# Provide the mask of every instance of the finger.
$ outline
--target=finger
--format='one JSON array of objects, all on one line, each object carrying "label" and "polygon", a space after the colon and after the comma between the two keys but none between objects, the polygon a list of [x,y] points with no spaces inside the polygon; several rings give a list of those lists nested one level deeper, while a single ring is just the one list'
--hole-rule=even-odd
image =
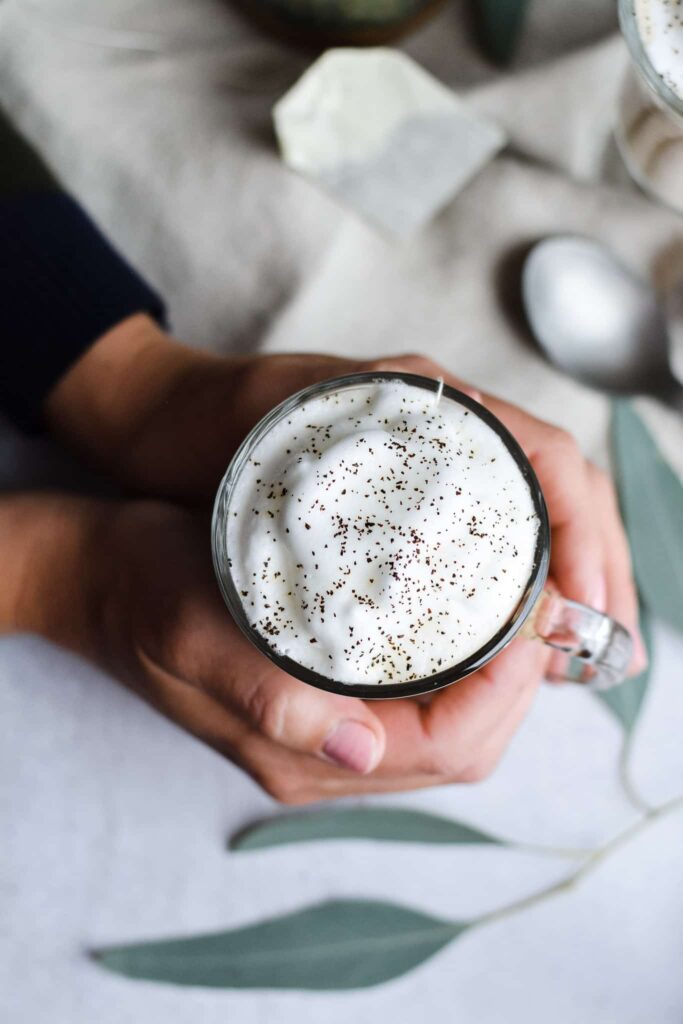
[{"label": "finger", "polygon": [[410,353],[378,359],[359,364],[358,370],[365,372],[385,372],[408,373],[431,378],[435,380],[443,379],[445,383],[478,401],[481,401],[481,392],[477,389],[451,374],[446,372],[441,366],[425,356]]},{"label": "finger", "polygon": [[536,677],[522,690],[514,706],[503,721],[491,735],[488,740],[477,753],[475,760],[466,768],[461,781],[477,782],[485,780],[497,769],[511,742],[526,718],[537,696],[542,680]]},{"label": "finger", "polygon": [[145,698],[169,719],[248,773],[270,796],[283,803],[299,805],[324,797],[329,786],[328,778],[326,787],[315,774],[318,768],[333,778],[338,775],[343,777],[345,790],[351,793],[364,776],[352,771],[343,771],[310,755],[299,754],[267,739],[250,727],[248,723],[208,694],[164,671],[153,669],[145,692]]},{"label": "finger", "polygon": [[265,672],[231,678],[228,689],[219,684],[218,691],[224,700],[254,729],[265,738],[290,750],[314,755],[341,767],[363,774],[373,771],[382,758],[385,746],[384,727],[367,705],[358,699],[330,694],[295,679],[282,672],[268,668]]},{"label": "finger", "polygon": [[215,698],[238,714],[249,726],[273,742],[294,751],[312,754],[359,773],[371,772],[383,757],[385,742],[384,728],[369,706],[359,699],[328,693],[298,680],[273,666],[265,657],[256,657],[252,645],[234,629],[229,629],[224,622],[214,635],[212,646],[217,655],[222,650],[223,658],[213,656],[210,674],[203,677],[203,688]]},{"label": "finger", "polygon": [[567,435],[561,434],[541,448],[531,460],[537,475],[547,503],[551,527],[551,555],[550,570],[561,592],[564,596],[604,611],[607,597],[602,556],[603,547],[597,520],[597,499],[590,487],[587,466],[576,445]]},{"label": "finger", "polygon": [[604,610],[606,598],[606,586],[601,559],[602,543],[597,527],[595,514],[596,500],[590,489],[586,463],[574,439],[569,433],[532,416],[516,406],[484,393],[481,402],[497,416],[518,441],[529,459],[541,485],[548,508],[552,535],[551,570],[564,596]]},{"label": "finger", "polygon": [[[405,760],[396,765],[385,759],[375,772],[366,777],[349,778],[349,773],[336,772],[322,775],[316,765],[316,788],[319,793],[336,796],[362,793],[403,791],[454,782],[463,783],[478,782],[489,776],[498,765],[510,741],[519,728],[535,698],[541,682],[541,672],[546,656],[541,650],[537,672],[531,673],[508,710],[491,732],[474,744],[469,755],[467,747],[452,751],[453,761],[447,773],[433,771],[408,772]],[[399,704],[410,714],[411,700],[391,702],[394,711]],[[390,745],[393,738],[388,728]]]},{"label": "finger", "polygon": [[177,680],[190,682],[241,717],[250,727],[263,733],[265,737],[290,749],[313,754],[361,773],[371,771],[382,758],[385,742],[383,726],[369,707],[359,699],[331,694],[308,685],[279,670],[264,655],[259,655],[227,615],[202,549],[193,550],[186,534],[180,533],[177,551],[173,546],[175,535],[170,535],[168,555],[172,557],[178,586],[176,595],[159,594],[159,601],[169,603],[162,609],[166,624],[162,641],[154,634],[145,653],[138,648],[138,657],[146,658],[148,673],[167,665]]},{"label": "finger", "polygon": [[[451,782],[476,782],[489,775],[500,759],[510,739],[517,729],[537,691],[539,680],[530,679],[530,684],[523,686],[506,717],[488,738],[482,743],[471,761],[465,760],[457,775],[406,771],[405,763],[401,764],[397,772],[382,763],[374,773],[365,776],[333,766],[310,755],[297,753],[272,742],[240,721],[234,721],[230,713],[203,693],[184,698],[181,705],[181,723],[241,766],[270,794],[281,802],[299,805],[322,799],[339,798],[345,796],[408,791]],[[389,704],[414,714],[416,710],[415,702],[398,700]],[[183,689],[193,694],[191,688],[183,684]],[[206,702],[206,708],[200,705],[200,701]]]},{"label": "finger", "polygon": [[479,400],[507,427],[523,448],[537,476],[547,504],[551,527],[552,545],[551,570],[564,596],[604,610],[606,599],[606,585],[601,557],[602,542],[595,518],[596,500],[590,489],[586,464],[574,439],[566,432],[535,418],[518,407],[484,393]]},{"label": "finger", "polygon": [[135,691],[167,718],[240,766],[245,767],[238,754],[238,744],[249,730],[247,725],[221,703],[191,684],[175,676],[142,653],[141,658],[145,670],[145,684],[143,689],[136,687]]},{"label": "finger", "polygon": [[536,419],[517,407],[488,395],[483,395],[423,356],[405,355],[379,360],[366,364],[361,368],[415,373],[436,378],[442,376],[445,382],[469,394],[487,406],[521,442],[537,475],[547,502],[552,532],[552,570],[564,595],[603,610],[606,598],[606,585],[600,556],[602,547],[595,521],[592,496],[589,488],[585,462],[573,438],[565,432]]},{"label": "finger", "polygon": [[361,773],[371,771],[383,756],[385,741],[383,726],[367,705],[359,699],[327,693],[296,679],[277,668],[264,656],[259,654],[227,616],[217,594],[214,582],[207,579],[205,588],[196,591],[192,600],[172,606],[167,617],[172,624],[166,631],[166,639],[154,660],[157,665],[171,665],[176,680],[190,680],[197,690],[205,693],[236,714],[251,728],[262,733],[264,737],[289,749],[312,754]]},{"label": "finger", "polygon": [[[242,747],[243,765],[261,786],[280,801],[290,804],[303,804],[326,799],[414,790],[455,782],[470,783],[480,781],[489,776],[501,759],[510,740],[526,715],[538,689],[538,682],[523,689],[507,717],[495,733],[483,744],[476,757],[459,771],[457,777],[422,772],[406,773],[402,767],[398,774],[392,774],[383,762],[372,774],[364,776],[352,772],[334,768],[308,755],[298,754],[275,745],[254,732],[250,733]],[[411,700],[390,703],[409,706]]]},{"label": "finger", "polygon": [[566,597],[605,610],[606,588],[602,560],[602,541],[597,525],[595,511],[596,499],[590,487],[586,462],[570,434],[535,418],[506,402],[484,395],[483,402],[515,436],[523,448],[537,476],[547,504],[551,528],[551,571],[560,591]]},{"label": "finger", "polygon": [[550,654],[547,648],[536,640],[516,639],[499,655],[472,677],[472,691],[468,696],[471,719],[466,722],[461,718],[463,709],[457,690],[461,683],[441,692],[426,712],[429,722],[429,730],[436,742],[448,747],[457,722],[461,721],[466,730],[475,762],[491,742],[499,744],[517,728],[521,707],[525,707],[530,694],[534,694],[542,681]]},{"label": "finger", "polygon": [[634,649],[629,674],[639,674],[647,665],[647,653],[640,633],[637,591],[633,575],[629,546],[621,520],[614,486],[608,476],[590,463],[588,469],[591,488],[596,496],[597,522],[603,545],[603,566],[606,583],[606,610],[608,614],[626,627],[634,638]]},{"label": "finger", "polygon": [[518,407],[472,388],[425,357],[413,354],[379,360],[367,365],[377,369],[396,370],[443,378],[446,383],[470,394],[492,411],[517,439],[525,451],[537,475],[547,502],[552,532],[552,557],[551,568],[565,596],[603,609],[606,601],[606,586],[600,557],[602,546],[595,520],[585,461],[571,435],[528,414]]},{"label": "finger", "polygon": [[502,724],[515,707],[521,692],[537,684],[542,679],[548,659],[548,651],[536,641],[516,640],[480,671],[436,693],[428,705],[402,700],[384,703],[375,710],[385,728],[387,740],[386,752],[377,775],[402,776],[423,775],[453,780],[475,760],[478,753]]},{"label": "finger", "polygon": [[394,785],[378,782],[369,788],[365,785],[373,776],[365,776],[309,754],[301,754],[268,739],[222,702],[155,665],[148,665],[145,699],[169,719],[248,773],[266,792],[280,802],[298,805],[325,798],[402,788],[401,780],[395,780]]}]

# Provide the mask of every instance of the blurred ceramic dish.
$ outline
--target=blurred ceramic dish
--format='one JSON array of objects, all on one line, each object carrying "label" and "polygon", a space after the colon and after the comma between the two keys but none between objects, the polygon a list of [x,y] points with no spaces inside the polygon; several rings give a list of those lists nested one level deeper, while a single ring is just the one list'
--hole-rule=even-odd
[{"label": "blurred ceramic dish", "polygon": [[661,388],[668,375],[666,322],[656,294],[649,284],[639,279],[596,239],[575,235],[555,235],[543,239],[531,249],[524,266],[522,288],[526,315],[534,336],[550,360],[564,372],[590,386],[610,391],[630,392]]},{"label": "blurred ceramic dish", "polygon": [[444,0],[232,0],[237,7],[263,27],[288,40],[316,46],[347,45],[376,45],[405,35],[435,13]]}]

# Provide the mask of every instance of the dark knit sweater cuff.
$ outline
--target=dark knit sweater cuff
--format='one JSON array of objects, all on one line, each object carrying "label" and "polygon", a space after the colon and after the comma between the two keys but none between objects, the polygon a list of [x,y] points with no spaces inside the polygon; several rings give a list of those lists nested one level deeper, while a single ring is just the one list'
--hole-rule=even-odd
[{"label": "dark knit sweater cuff", "polygon": [[0,408],[23,429],[33,431],[42,427],[42,405],[50,389],[91,344],[118,323],[134,313],[146,312],[163,324],[165,314],[162,300],[111,246],[81,208],[66,194],[56,192],[0,197]]}]

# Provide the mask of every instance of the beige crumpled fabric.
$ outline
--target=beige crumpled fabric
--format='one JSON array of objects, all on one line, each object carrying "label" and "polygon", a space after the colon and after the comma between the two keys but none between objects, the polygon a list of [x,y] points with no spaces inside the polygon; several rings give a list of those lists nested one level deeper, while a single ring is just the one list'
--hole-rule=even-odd
[{"label": "beige crumpled fabric", "polygon": [[[534,0],[514,73],[495,76],[463,33],[463,3],[452,3],[406,47],[411,54],[506,128],[512,144],[415,238],[404,244],[386,240],[278,160],[270,119],[271,106],[305,68],[308,57],[255,34],[220,0],[5,0],[0,6],[0,102],[111,238],[166,297],[178,336],[216,350],[327,350],[362,355],[421,350],[459,375],[573,431],[588,455],[606,466],[609,402],[551,369],[519,327],[515,273],[521,248],[550,231],[586,232],[609,244],[634,270],[659,280],[683,245],[683,222],[628,187],[610,144],[610,124],[626,51],[615,36],[562,56],[562,49],[615,26],[613,0]],[[527,895],[567,875],[564,858],[502,848],[309,847],[230,857],[223,848],[226,833],[275,808],[248,779],[82,663],[20,636],[0,643],[0,720],[9,724],[0,747],[0,780],[9,798],[0,811],[8,886],[0,938],[0,986],[8,1020],[55,1024],[121,1024],[122,1020],[183,1024],[348,1022],[455,1020],[477,1024],[678,1023],[683,1011],[680,984],[680,815],[651,826],[572,893],[471,934],[415,972],[377,990],[342,995],[180,991],[106,976],[83,957],[84,946],[233,927],[335,895],[366,895],[420,907],[441,917],[465,919]],[[534,845],[583,848],[603,842],[635,821],[616,777],[622,733],[602,704],[576,687],[545,687],[496,776],[478,787],[448,787],[393,800],[437,811]],[[660,628],[655,676],[634,744],[634,771],[645,795],[657,804],[676,795],[681,774],[681,641]],[[683,473],[683,435],[679,418],[648,400],[639,404]]]},{"label": "beige crumpled fabric", "polygon": [[[485,65],[463,42],[461,28],[450,11],[409,45],[414,55],[456,88],[464,82],[472,104],[504,125],[512,147],[488,167],[439,217],[408,243],[389,242],[313,185],[284,168],[278,158],[270,122],[271,105],[304,68],[307,57],[257,35],[224,6],[203,0],[192,17],[184,0],[163,7],[149,0],[131,13],[112,3],[101,5],[96,20],[89,6],[68,0],[49,5],[8,0],[0,13],[0,100],[122,251],[156,284],[169,302],[174,328],[181,337],[213,349],[312,350],[383,353],[420,349],[473,383],[498,392],[573,430],[590,456],[605,464],[606,401],[557,374],[525,341],[500,302],[514,287],[514,251],[538,235],[567,230],[595,234],[642,274],[649,274],[683,238],[683,223],[626,187],[609,132],[626,55],[618,39],[467,89],[468,82],[485,77]],[[534,53],[549,35],[547,19],[532,6],[530,22],[537,34],[521,46]],[[654,415],[665,441],[674,429],[668,418]],[[564,31],[575,35],[582,11]]]}]

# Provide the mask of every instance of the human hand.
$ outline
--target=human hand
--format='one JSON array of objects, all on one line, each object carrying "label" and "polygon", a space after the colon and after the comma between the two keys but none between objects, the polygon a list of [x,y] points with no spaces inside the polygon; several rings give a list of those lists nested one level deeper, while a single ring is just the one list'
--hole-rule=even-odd
[{"label": "human hand", "polygon": [[0,553],[4,572],[0,600],[0,632],[32,632],[80,654],[117,677],[162,713],[248,772],[267,792],[283,802],[296,804],[345,795],[406,790],[452,782],[472,782],[483,778],[493,769],[534,695],[548,653],[531,641],[512,646],[482,671],[432,696],[428,704],[407,700],[368,703],[318,690],[282,672],[251,645],[227,615],[212,573],[203,518],[156,501],[120,503],[52,494],[11,495],[0,501]]},{"label": "human hand", "polygon": [[60,380],[47,398],[45,412],[48,423],[57,436],[123,484],[144,495],[193,503],[211,501],[230,459],[247,433],[269,410],[300,389],[330,377],[378,367],[383,361],[366,362],[323,355],[292,354],[221,357],[192,349],[171,338],[150,317],[140,314],[127,319],[94,344]]},{"label": "human hand", "polygon": [[[172,340],[146,315],[130,317],[95,344],[60,381],[47,400],[46,415],[55,432],[126,484],[147,495],[194,502],[211,501],[231,457],[245,435],[262,416],[289,395],[318,381],[345,373],[386,369],[444,378],[459,389],[472,390],[430,360],[414,355],[363,361],[319,355],[283,355],[224,358],[199,352]],[[636,642],[634,667],[644,665],[644,650],[637,629],[637,605],[627,546],[610,479],[584,459],[571,436],[488,394],[482,399],[516,437],[535,468],[548,503],[552,529],[552,575],[563,595],[606,611],[633,631]]]},{"label": "human hand", "polygon": [[356,362],[323,355],[218,356],[193,349],[172,338],[148,316],[140,313],[122,322],[93,344],[63,376],[48,395],[44,408],[46,422],[55,436],[119,482],[141,494],[193,503],[211,500],[230,459],[247,433],[269,409],[304,386],[348,371]]},{"label": "human hand", "polygon": [[[32,570],[25,573],[20,614],[14,615],[15,628],[30,628],[93,659],[121,678],[164,713],[239,764],[276,797],[292,804],[352,793],[399,790],[482,779],[493,769],[527,710],[547,667],[549,654],[541,645],[518,639],[482,670],[433,696],[428,703],[406,700],[372,703],[321,692],[280,672],[245,640],[228,617],[213,579],[202,525],[188,513],[157,503],[79,503],[72,499],[67,512],[50,513],[46,525],[32,531]],[[477,396],[513,430],[535,467],[548,498],[554,536],[553,573],[566,596],[599,604],[604,593],[606,610],[634,629],[636,621],[635,599],[627,552],[612,491],[603,475],[583,461],[569,436],[490,396]],[[414,372],[433,377],[442,375],[440,368],[416,356],[353,365],[357,369]],[[32,515],[15,509],[9,551],[19,552],[16,531],[34,520]]]},{"label": "human hand", "polygon": [[96,660],[175,722],[243,768],[274,797],[286,803],[300,803],[352,794],[406,790],[446,783],[478,781],[490,774],[531,703],[549,656],[543,646],[520,640],[478,673],[433,695],[428,704],[413,700],[366,702],[321,691],[289,676],[264,657],[244,638],[227,614],[213,577],[206,541],[206,523],[197,516],[161,503],[138,502],[112,507],[110,520],[100,541],[99,564],[95,572],[96,620],[105,625],[98,635]]},{"label": "human hand", "polygon": [[[462,390],[473,391],[434,362],[416,354],[363,361],[316,355],[283,355],[225,358],[199,353],[171,340],[152,320],[143,315],[131,318],[95,345],[59,384],[48,401],[48,417],[60,433],[84,448],[125,482],[147,494],[196,502],[211,500],[232,454],[249,429],[270,409],[297,390],[324,379],[349,372],[385,370],[440,377]],[[632,671],[643,669],[646,657],[637,626],[637,602],[627,544],[610,478],[584,459],[571,435],[524,412],[515,405],[475,393],[509,428],[531,461],[546,496],[552,529],[551,576],[563,595],[605,611],[632,631],[635,642]]]},{"label": "human hand", "polygon": [[[299,726],[321,711],[321,720],[329,724],[330,696],[306,693],[306,687],[266,664],[258,676],[250,671],[247,659],[231,682],[249,702],[251,725],[260,734],[249,748],[258,752],[252,763],[243,756],[241,762],[275,794],[289,802],[303,802],[334,795],[411,788],[446,781],[463,781],[483,777],[494,767],[527,709],[548,664],[548,652],[519,639],[482,671],[455,686],[436,694],[426,707],[410,699],[365,706],[360,701],[343,698],[347,715],[365,707],[367,715],[346,721],[375,735],[352,741],[351,751],[355,767],[365,769],[374,764],[383,739],[386,754],[364,782],[310,760],[311,755],[324,753],[326,732],[316,726],[308,736],[303,752],[295,743],[295,753],[308,755],[307,762],[293,764],[290,749],[282,773],[269,774],[270,765],[282,763],[282,752],[262,743],[264,732],[270,743],[284,732],[272,733],[273,723],[284,720],[280,702],[294,712]],[[615,614],[607,605],[610,590],[619,598],[628,596],[620,585],[619,570],[626,571],[625,585],[632,588],[634,624],[635,602],[626,548],[620,554],[627,559],[612,566],[610,558],[616,530],[621,529],[610,490],[598,509],[604,520],[584,515],[583,502],[606,482],[606,478],[584,463],[568,436],[504,403],[480,396],[516,433],[545,483],[560,557],[554,569],[566,595],[599,604]],[[391,371],[419,371],[435,377],[439,369],[403,359],[383,361],[368,369]],[[571,555],[571,545],[579,544],[581,553],[595,541],[591,531],[597,521],[598,571],[590,559],[582,566]],[[213,639],[207,636],[205,647],[218,646],[218,631]],[[596,593],[596,578],[600,587],[602,571],[606,575],[602,593]],[[182,629],[179,639],[197,632]],[[625,605],[622,617],[628,623],[629,608]],[[259,657],[248,649],[247,658]],[[206,608],[202,621],[210,620]],[[207,733],[200,722],[200,734]]]}]

